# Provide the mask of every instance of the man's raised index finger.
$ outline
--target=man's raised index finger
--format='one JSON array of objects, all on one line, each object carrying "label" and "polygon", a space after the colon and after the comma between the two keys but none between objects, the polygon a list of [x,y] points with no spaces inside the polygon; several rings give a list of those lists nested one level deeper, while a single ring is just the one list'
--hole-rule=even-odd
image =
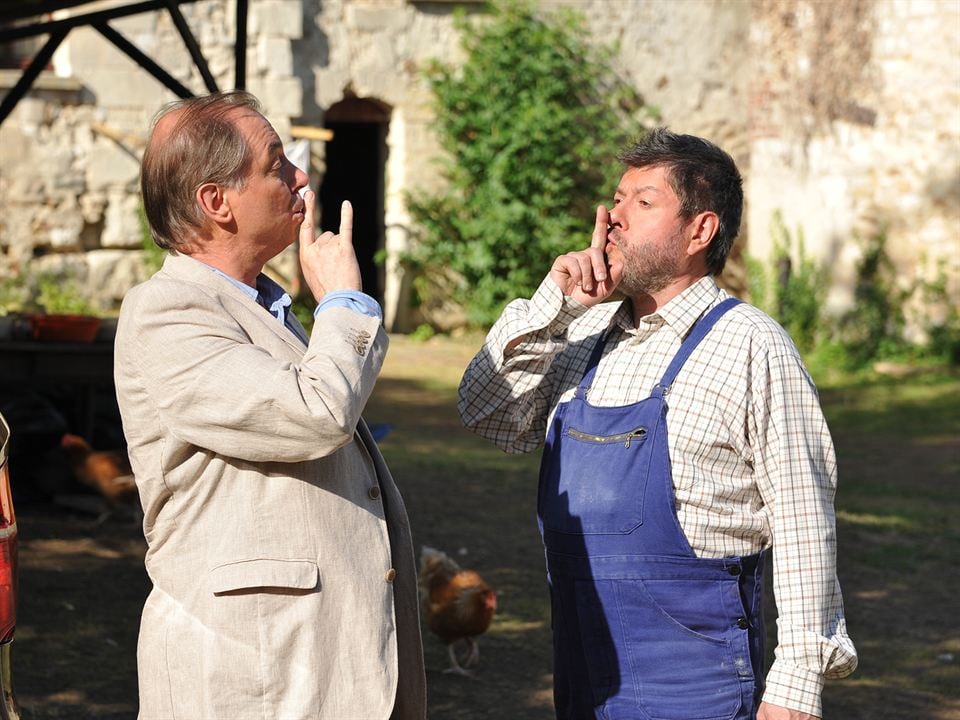
[{"label": "man's raised index finger", "polygon": [[350,202],[346,200],[342,202],[341,213],[341,218],[339,234],[341,238],[345,239],[352,244],[353,209]]},{"label": "man's raised index finger", "polygon": [[592,237],[591,243],[591,247],[598,248],[602,250],[606,247],[609,221],[609,214],[605,205],[599,205],[597,208],[595,226]]}]

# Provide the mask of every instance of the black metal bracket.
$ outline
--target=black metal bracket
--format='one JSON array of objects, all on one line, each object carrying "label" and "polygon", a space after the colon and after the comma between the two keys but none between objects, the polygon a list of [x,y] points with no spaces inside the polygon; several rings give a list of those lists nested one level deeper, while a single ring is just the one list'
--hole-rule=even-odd
[{"label": "black metal bracket", "polygon": [[[51,37],[37,54],[14,87],[9,91],[0,103],[0,125],[7,118],[49,62],[55,50],[73,28],[88,25],[95,29],[180,98],[194,97],[194,93],[108,24],[110,20],[141,13],[167,9],[183,41],[209,92],[216,92],[218,87],[200,50],[199,45],[180,11],[179,5],[198,0],[144,0],[100,11],[65,18],[0,29],[0,43],[46,34]],[[234,84],[237,89],[245,89],[248,0],[236,0],[235,79]],[[22,11],[5,11],[0,7],[0,20],[22,17]],[[90,0],[79,0],[73,2],[49,0],[59,7],[84,4]]]}]

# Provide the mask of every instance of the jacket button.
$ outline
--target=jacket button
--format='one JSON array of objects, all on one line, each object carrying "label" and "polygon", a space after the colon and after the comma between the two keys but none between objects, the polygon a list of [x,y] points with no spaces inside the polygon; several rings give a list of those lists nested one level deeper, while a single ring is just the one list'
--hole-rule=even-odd
[{"label": "jacket button", "polygon": [[396,571],[394,568],[390,568],[385,575],[385,581],[388,583],[392,583],[396,576]]},{"label": "jacket button", "polygon": [[381,493],[379,486],[373,486],[368,490],[368,495],[370,498],[375,500],[379,498]]},{"label": "jacket button", "polygon": [[738,565],[734,565],[727,568],[728,573],[733,576],[737,576],[741,574],[742,568]]},{"label": "jacket button", "polygon": [[739,617],[736,622],[737,626],[741,629],[749,629],[750,624],[746,617]]}]

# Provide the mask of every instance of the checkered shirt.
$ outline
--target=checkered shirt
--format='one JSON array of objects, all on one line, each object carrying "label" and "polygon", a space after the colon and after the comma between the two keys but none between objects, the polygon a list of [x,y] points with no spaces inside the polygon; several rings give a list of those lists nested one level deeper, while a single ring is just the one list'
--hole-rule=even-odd
[{"label": "checkered shirt", "polygon": [[[788,335],[776,322],[754,307],[741,303],[724,315],[689,358],[668,393],[668,441],[678,518],[696,555],[713,558],[752,554],[772,545],[779,642],[774,663],[766,679],[764,701],[822,717],[820,697],[824,678],[845,677],[855,669],[858,655],[846,630],[840,587],[836,577],[836,540],[833,501],[836,488],[836,462],[832,441],[814,385]],[[606,332],[608,339],[588,399],[596,406],[626,405],[647,398],[695,322],[729,295],[706,276],[634,327],[630,302],[605,303],[589,309],[565,296],[548,276],[531,299],[510,302],[465,373],[460,389],[459,411],[464,425],[509,453],[526,453],[541,447],[557,404],[571,400],[599,336]],[[520,343],[507,352],[508,343],[520,338]]]}]

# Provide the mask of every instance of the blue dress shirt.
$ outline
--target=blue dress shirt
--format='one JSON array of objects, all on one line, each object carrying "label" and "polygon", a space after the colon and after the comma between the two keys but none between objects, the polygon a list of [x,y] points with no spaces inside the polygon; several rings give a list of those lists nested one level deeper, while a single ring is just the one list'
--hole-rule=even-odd
[{"label": "blue dress shirt", "polygon": [[[259,274],[256,280],[256,288],[251,287],[213,267],[208,265],[212,271],[225,278],[270,312],[305,344],[309,344],[309,339],[303,333],[300,328],[291,321],[292,314],[287,310],[292,304],[292,299],[281,286],[263,273]],[[378,302],[370,296],[360,291],[348,290],[328,292],[313,311],[316,319],[322,311],[335,307],[343,307],[383,321],[382,310]]]}]

